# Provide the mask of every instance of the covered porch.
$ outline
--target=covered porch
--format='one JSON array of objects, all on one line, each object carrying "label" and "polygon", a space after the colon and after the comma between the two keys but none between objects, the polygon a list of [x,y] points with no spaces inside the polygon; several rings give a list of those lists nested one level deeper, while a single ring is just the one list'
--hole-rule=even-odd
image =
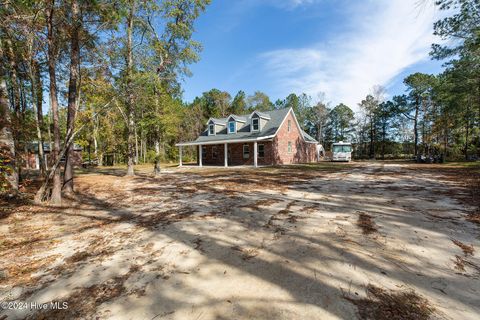
[{"label": "covered porch", "polygon": [[254,140],[228,141],[214,141],[206,143],[192,142],[179,143],[175,145],[179,148],[179,167],[183,166],[183,147],[192,146],[196,148],[197,162],[197,166],[201,167],[206,166],[221,166],[225,167],[234,166],[250,166],[257,167],[263,165],[269,165],[273,164],[273,146],[272,139],[258,139]]}]

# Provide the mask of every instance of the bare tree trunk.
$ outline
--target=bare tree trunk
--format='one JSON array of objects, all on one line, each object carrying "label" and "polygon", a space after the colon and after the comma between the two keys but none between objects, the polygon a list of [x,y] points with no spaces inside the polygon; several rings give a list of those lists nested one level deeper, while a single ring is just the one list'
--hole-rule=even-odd
[{"label": "bare tree trunk", "polygon": [[374,159],[375,158],[375,154],[374,129],[374,121],[373,117],[371,117],[370,124],[370,156],[369,154],[370,159]]},{"label": "bare tree trunk", "polygon": [[[18,194],[18,174],[16,166],[15,146],[15,142],[13,137],[9,107],[8,95],[5,78],[5,71],[2,64],[0,62],[0,153],[2,161],[6,162],[1,164],[7,167],[7,170],[3,170],[6,180],[9,184],[10,189],[14,194]],[[3,56],[2,43],[0,38],[0,56]]]},{"label": "bare tree trunk", "polygon": [[[79,8],[77,0],[72,0],[71,3],[72,15],[71,38],[70,67],[70,74],[68,94],[68,103],[67,126],[66,140],[67,142],[73,133],[77,108],[78,98],[78,84],[80,60],[79,35],[80,23],[81,25]],[[64,190],[68,195],[74,192],[73,170],[74,144],[67,146],[66,159],[64,171]]]},{"label": "bare tree trunk", "polygon": [[444,137],[444,154],[445,160],[447,156],[448,140],[448,120],[445,120]]},{"label": "bare tree trunk", "polygon": [[[46,120],[47,118],[47,134],[49,146],[49,150],[50,150],[53,144],[53,142],[51,130],[51,122],[52,124],[51,118],[52,110],[50,105],[47,115]],[[45,164],[48,166],[48,163]]]},{"label": "bare tree trunk", "polygon": [[98,159],[98,144],[96,136],[96,134],[95,132],[93,136],[94,148],[94,155],[95,159],[99,160]]},{"label": "bare tree trunk", "polygon": [[144,140],[144,144],[143,157],[143,162],[146,163],[147,146],[147,140]]},{"label": "bare tree trunk", "polygon": [[39,167],[41,176],[45,176],[46,174],[45,154],[44,154],[42,129],[43,121],[43,114],[42,110],[43,100],[43,87],[41,81],[40,68],[37,61],[31,58],[30,67],[30,78],[32,85],[32,103],[33,109],[35,113],[36,132],[37,132],[38,147]]},{"label": "bare tree trunk", "polygon": [[383,124],[382,133],[382,160],[385,160],[385,150],[386,134],[386,128],[385,124]]},{"label": "bare tree trunk", "polygon": [[160,174],[161,170],[160,163],[160,143],[159,139],[156,139],[155,142],[155,154],[156,154],[154,162],[154,174],[156,175]]},{"label": "bare tree trunk", "polygon": [[466,126],[465,143],[464,152],[465,160],[468,160],[468,145],[469,135],[470,117],[470,103],[468,103],[467,106],[466,120]]},{"label": "bare tree trunk", "polygon": [[14,111],[14,116],[10,116],[11,128],[13,136],[15,143],[15,153],[17,157],[17,161],[15,162],[18,178],[20,178],[21,167],[20,150],[20,132],[21,124],[20,126],[21,116],[21,107],[20,92],[17,71],[17,65],[14,52],[12,43],[10,39],[6,38],[5,41],[5,54],[9,64],[10,72],[11,88],[14,94],[10,97],[14,100],[10,101],[13,107]]},{"label": "bare tree trunk", "polygon": [[[55,0],[51,0],[46,11],[47,28],[48,32],[47,40],[48,48],[48,65],[50,81],[49,91],[50,89],[50,105],[52,110],[53,120],[53,127],[54,145],[51,153],[53,156],[54,162],[58,162],[60,147],[60,138],[59,121],[56,79],[56,46],[54,24]],[[53,187],[50,201],[54,204],[60,204],[62,199],[61,196],[61,192],[62,184],[60,168],[56,166],[53,175]]]},{"label": "bare tree trunk", "polygon": [[135,145],[135,157],[134,162],[136,166],[139,162],[139,152],[138,137],[136,124],[134,129]]},{"label": "bare tree trunk", "polygon": [[414,124],[414,152],[415,158],[418,154],[418,123],[419,105],[418,99],[417,97],[415,109]]},{"label": "bare tree trunk", "polygon": [[133,24],[135,9],[135,0],[131,0],[129,13],[127,19],[127,44],[126,48],[127,52],[126,60],[127,94],[127,120],[128,136],[127,140],[128,144],[128,149],[127,172],[127,176],[131,176],[135,175],[134,170],[134,126],[135,128],[134,119],[134,106],[132,87],[132,71],[133,65],[132,40]]},{"label": "bare tree trunk", "polygon": [[140,138],[139,154],[139,160],[138,158],[139,163],[141,160],[143,163],[143,138]]},{"label": "bare tree trunk", "polygon": [[478,129],[478,145],[477,152],[480,157],[480,79],[479,77],[477,84],[477,95],[478,113],[477,125]]},{"label": "bare tree trunk", "polygon": [[[16,122],[20,121],[21,115],[20,92],[18,82],[17,70],[17,66],[15,58],[15,53],[14,53],[11,41],[9,39],[5,39],[6,55],[9,64],[10,70],[10,75],[11,83],[13,94],[12,98],[14,99],[11,102],[13,106],[16,118]],[[14,128],[14,135],[16,135],[15,131],[18,130]],[[14,122],[14,126],[20,126]],[[18,137],[13,137],[16,138]]]}]

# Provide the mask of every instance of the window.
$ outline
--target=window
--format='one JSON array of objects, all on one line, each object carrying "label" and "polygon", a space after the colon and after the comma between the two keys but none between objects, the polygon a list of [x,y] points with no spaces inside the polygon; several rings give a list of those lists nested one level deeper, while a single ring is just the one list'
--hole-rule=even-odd
[{"label": "window", "polygon": [[287,129],[289,133],[291,130],[291,120],[288,120],[288,128]]},{"label": "window", "polygon": [[255,118],[253,119],[252,120],[252,131],[259,131],[259,118]]},{"label": "window", "polygon": [[215,126],[214,124],[210,124],[209,127],[209,135],[215,135]]},{"label": "window", "polygon": [[230,121],[228,124],[228,133],[235,133],[236,129],[236,125],[235,121]]},{"label": "window", "polygon": [[339,153],[343,152],[346,153],[350,153],[352,151],[352,147],[348,145],[334,145],[332,149],[333,152],[335,153]]},{"label": "window", "polygon": [[243,147],[243,157],[244,159],[248,159],[249,157],[249,146],[248,144],[244,144]]},{"label": "window", "polygon": [[205,159],[207,154],[207,151],[206,146],[202,146],[202,159]]},{"label": "window", "polygon": [[217,150],[217,146],[213,146],[212,149],[212,159],[217,159],[218,154]]},{"label": "window", "polygon": [[293,142],[289,141],[288,142],[287,154],[288,152],[289,154],[292,153],[292,143]]},{"label": "window", "polygon": [[258,157],[260,158],[264,158],[265,149],[263,144],[259,144],[258,147]]}]

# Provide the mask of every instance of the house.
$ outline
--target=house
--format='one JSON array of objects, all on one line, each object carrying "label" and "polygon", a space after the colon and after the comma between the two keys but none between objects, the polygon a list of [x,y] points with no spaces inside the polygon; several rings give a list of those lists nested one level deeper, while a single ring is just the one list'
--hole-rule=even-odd
[{"label": "house", "polygon": [[180,167],[182,163],[182,147],[189,146],[197,146],[197,162],[199,166],[205,165],[218,165],[226,167],[230,165],[270,165],[314,162],[318,160],[317,146],[318,142],[301,129],[292,108],[286,108],[264,112],[255,111],[248,115],[236,115],[232,114],[225,118],[210,118],[206,124],[206,128],[195,141],[178,143],[180,158]]},{"label": "house", "polygon": [[[39,169],[40,167],[39,157],[38,142],[31,142],[27,144],[26,151],[22,156],[22,166],[28,169]],[[72,162],[74,167],[80,167],[82,162],[82,147],[78,145],[74,144],[73,149],[73,160]],[[43,145],[45,161],[48,170],[54,163],[53,158],[51,155],[51,150],[50,143],[44,142]],[[62,165],[64,161],[64,157],[62,163]]]}]

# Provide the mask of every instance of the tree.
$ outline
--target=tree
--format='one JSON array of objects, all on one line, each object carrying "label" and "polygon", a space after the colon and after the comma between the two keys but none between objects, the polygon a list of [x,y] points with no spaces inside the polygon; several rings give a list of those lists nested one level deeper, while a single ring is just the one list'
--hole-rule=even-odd
[{"label": "tree", "polygon": [[325,131],[326,125],[328,121],[330,111],[326,102],[322,99],[314,106],[310,109],[307,116],[308,125],[306,126],[310,129],[306,130],[312,135],[316,137],[319,142],[323,145],[325,145]]},{"label": "tree", "polygon": [[[413,107],[402,111],[407,118],[414,121],[414,148],[415,146],[414,155],[417,156],[418,154],[418,144],[419,138],[418,127],[419,121],[422,116],[422,111],[425,115],[429,102],[429,97],[431,93],[432,87],[432,83],[434,80],[434,76],[421,73],[415,73],[405,78],[404,82],[407,87],[408,93],[412,103],[406,105]],[[424,132],[426,130],[421,130]]]},{"label": "tree", "polygon": [[[78,108],[79,77],[80,59],[80,42],[79,35],[82,22],[78,0],[71,0],[71,9],[72,15],[70,25],[70,75],[68,89],[68,103],[67,126],[66,138],[65,141],[69,140],[73,133],[74,129],[76,113]],[[70,194],[73,193],[73,165],[72,163],[74,154],[72,145],[66,145],[66,158],[64,172],[64,185],[63,185],[65,192]]]},{"label": "tree", "polygon": [[[47,55],[49,79],[50,84],[49,88],[50,98],[50,105],[53,116],[53,127],[54,143],[52,155],[55,162],[59,161],[60,143],[60,134],[58,108],[57,87],[56,71],[58,44],[57,31],[58,31],[56,19],[56,11],[55,0],[50,0],[46,9],[47,39]],[[61,195],[62,183],[60,170],[57,166],[53,176],[53,187],[50,200],[53,204],[61,204]]]},{"label": "tree", "polygon": [[[14,193],[18,193],[18,174],[15,161],[16,160],[15,151],[15,143],[13,137],[11,125],[7,88],[5,78],[6,75],[4,70],[3,61],[0,60],[0,171],[2,175],[0,178],[0,191],[10,191]],[[3,43],[0,36],[0,57],[3,57]]]},{"label": "tree", "polygon": [[242,114],[246,111],[247,107],[246,96],[244,91],[240,90],[235,96],[231,104],[229,113],[234,114]]},{"label": "tree", "polygon": [[[125,120],[127,140],[127,175],[134,175],[133,166],[138,155],[138,119],[146,109],[138,110],[136,102],[142,98],[134,88],[143,79],[148,78],[154,82],[158,80],[154,93],[155,99],[153,106],[157,113],[162,114],[163,100],[168,95],[177,96],[180,92],[178,78],[191,75],[188,64],[198,61],[201,48],[200,44],[192,39],[195,20],[210,2],[209,0],[166,0],[159,3],[152,1],[144,1],[140,2],[132,0],[125,4],[125,10],[127,14],[124,19],[126,38],[125,44],[113,51],[112,60],[117,61],[119,57],[123,58],[124,66],[118,73],[118,88],[119,96],[123,97],[121,102],[125,111],[123,116]],[[161,132],[160,127],[156,126],[155,131],[155,144],[160,145]],[[144,134],[140,132],[141,140]],[[118,40],[124,38],[119,35]],[[163,20],[157,23],[158,18]],[[157,28],[162,25],[163,29]]]},{"label": "tree", "polygon": [[443,59],[459,55],[465,55],[469,50],[473,55],[478,50],[479,46],[480,14],[480,2],[475,0],[436,0],[434,4],[442,11],[447,11],[454,12],[454,14],[443,18],[434,23],[434,34],[445,40],[454,40],[442,45],[438,44],[433,44],[431,54],[434,59]]},{"label": "tree", "polygon": [[380,86],[374,87],[372,94],[367,95],[365,99],[360,102],[359,106],[364,110],[367,120],[368,118],[369,134],[370,138],[369,151],[369,157],[373,160],[375,156],[376,128],[378,112],[378,108],[380,103],[383,98],[383,93],[384,89]]},{"label": "tree", "polygon": [[380,128],[381,140],[381,157],[383,161],[385,159],[386,145],[388,138],[389,133],[392,119],[395,115],[395,104],[391,101],[387,101],[380,103],[378,110],[378,124]]},{"label": "tree", "polygon": [[334,137],[335,141],[346,140],[348,139],[348,135],[351,133],[353,124],[352,123],[354,119],[354,113],[349,107],[342,103],[341,103],[331,110],[329,115],[332,127],[333,127]]},{"label": "tree", "polygon": [[[443,45],[433,43],[431,54],[432,58],[440,60],[452,58],[444,64],[448,67],[447,71],[461,76],[461,80],[453,82],[449,92],[459,98],[459,92],[464,92],[462,95],[465,105],[468,109],[466,112],[467,117],[463,121],[465,128],[465,157],[468,158],[469,133],[473,127],[476,117],[477,145],[477,152],[480,156],[480,13],[480,2],[473,0],[438,0],[434,3],[441,11],[452,12],[454,13],[444,17],[434,23],[434,34],[445,40]],[[474,111],[475,107],[477,111],[475,118]]]},{"label": "tree", "polygon": [[260,91],[255,91],[254,94],[248,97],[246,103],[247,101],[247,107],[249,111],[249,112],[253,112],[254,110],[261,111],[268,111],[273,110],[274,107],[269,98],[266,94]]},{"label": "tree", "polygon": [[290,93],[284,100],[277,100],[272,108],[278,109],[285,108],[292,108],[296,116],[301,128],[304,130],[308,130],[308,123],[307,119],[309,111],[311,107],[311,97],[304,93],[298,96],[294,93]]}]

